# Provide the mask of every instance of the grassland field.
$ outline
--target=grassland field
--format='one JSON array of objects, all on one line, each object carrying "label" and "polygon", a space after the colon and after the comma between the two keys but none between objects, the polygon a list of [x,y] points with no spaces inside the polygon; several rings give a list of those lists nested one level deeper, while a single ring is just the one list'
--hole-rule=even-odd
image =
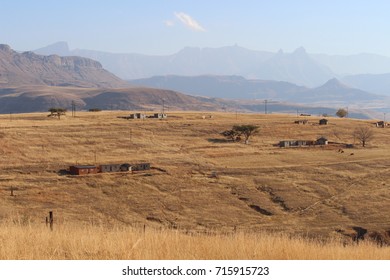
[{"label": "grassland field", "polygon": [[[306,117],[310,122],[305,125],[293,124],[300,117],[278,114],[250,114],[195,112],[168,112],[168,119],[125,120],[118,117],[129,113],[116,111],[77,112],[76,117],[48,118],[46,113],[0,115],[0,243],[10,245],[0,248],[0,259],[119,259],[123,258],[156,259],[237,259],[264,258],[273,259],[330,258],[389,259],[390,229],[390,128],[375,128],[372,121],[330,118],[328,125],[318,125],[319,116]],[[153,169],[143,172],[103,174],[80,176],[63,175],[58,172],[77,164],[136,163],[149,161]],[[251,124],[259,126],[259,133],[251,138],[249,145],[227,141],[219,133],[237,124]],[[323,135],[336,144],[321,147],[281,148],[275,145],[281,140],[315,140]],[[371,127],[375,137],[363,148],[352,135],[355,128],[361,126]],[[357,233],[357,227],[366,230],[365,241],[357,245],[351,241]],[[55,219],[53,233],[46,227],[44,218],[53,210]],[[280,245],[279,255],[266,254],[272,251],[266,244]],[[47,250],[38,245],[51,239]],[[295,247],[291,244],[303,243],[310,247]],[[320,250],[333,247],[337,249],[326,253]],[[152,247],[160,240],[165,240],[160,247]],[[199,252],[183,244],[198,246]],[[245,250],[237,249],[238,244],[245,244]],[[345,148],[345,143],[354,144],[352,149]],[[313,252],[304,256],[303,251]],[[98,243],[108,245],[99,248]],[[206,244],[215,244],[209,249]],[[169,252],[162,255],[161,250]]]}]

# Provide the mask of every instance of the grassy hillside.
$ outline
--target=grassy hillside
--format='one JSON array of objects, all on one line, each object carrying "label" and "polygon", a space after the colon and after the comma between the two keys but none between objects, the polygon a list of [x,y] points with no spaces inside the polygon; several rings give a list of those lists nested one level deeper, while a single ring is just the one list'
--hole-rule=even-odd
[{"label": "grassy hillside", "polygon": [[[0,123],[0,220],[5,221],[16,219],[34,229],[43,227],[48,211],[54,211],[56,225],[76,225],[134,228],[161,229],[172,228],[187,234],[249,232],[276,232],[319,239],[341,239],[349,243],[357,227],[367,229],[366,237],[379,238],[388,245],[390,232],[389,210],[390,202],[390,152],[388,148],[390,129],[375,128],[370,122],[346,119],[331,119],[328,126],[319,126],[317,117],[310,117],[307,125],[293,124],[296,117],[285,115],[268,115],[215,113],[209,118],[210,113],[170,113],[167,120],[127,120],[116,118],[124,112],[100,112],[96,113],[78,112],[76,117],[64,117],[60,120],[48,118],[43,114],[1,115]],[[147,172],[133,174],[129,173],[101,174],[78,177],[58,175],[58,171],[74,164],[93,164],[98,163],[150,162],[153,168]],[[334,142],[354,143],[352,132],[356,126],[371,126],[376,136],[365,148],[356,145],[352,150],[340,145],[330,145],[326,147],[282,148],[273,146],[281,140],[295,139],[312,140],[324,135]],[[225,141],[219,133],[235,124],[252,124],[260,126],[260,133],[251,139],[250,145]],[[5,241],[8,231],[17,230],[10,227],[0,234]],[[75,258],[89,258],[84,255]]]}]

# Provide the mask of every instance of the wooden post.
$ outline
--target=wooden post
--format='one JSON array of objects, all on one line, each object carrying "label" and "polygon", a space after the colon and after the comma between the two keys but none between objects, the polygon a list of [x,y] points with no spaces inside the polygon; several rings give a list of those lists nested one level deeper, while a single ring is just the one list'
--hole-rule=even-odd
[{"label": "wooden post", "polygon": [[14,189],[13,186],[10,188],[11,194],[11,196],[14,196],[14,192],[13,194]]},{"label": "wooden post", "polygon": [[143,226],[143,232],[145,236],[146,227],[145,223]]},{"label": "wooden post", "polygon": [[50,228],[51,232],[53,229],[53,225],[54,221],[53,216],[53,211],[50,211],[49,214],[49,218]]}]

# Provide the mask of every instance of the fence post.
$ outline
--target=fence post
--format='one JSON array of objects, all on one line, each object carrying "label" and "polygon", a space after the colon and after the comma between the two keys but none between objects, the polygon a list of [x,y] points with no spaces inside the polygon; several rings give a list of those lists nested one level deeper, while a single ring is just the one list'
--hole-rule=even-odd
[{"label": "fence post", "polygon": [[14,192],[14,188],[13,185],[10,189],[11,193],[11,196],[14,196],[13,190]]},{"label": "fence post", "polygon": [[49,213],[49,217],[50,229],[52,232],[53,228],[54,219],[53,216],[53,211],[50,211]]}]

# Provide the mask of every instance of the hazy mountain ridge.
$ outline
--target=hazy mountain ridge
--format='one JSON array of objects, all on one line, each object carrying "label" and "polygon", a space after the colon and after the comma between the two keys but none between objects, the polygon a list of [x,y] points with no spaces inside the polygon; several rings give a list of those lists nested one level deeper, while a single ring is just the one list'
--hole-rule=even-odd
[{"label": "hazy mountain ridge", "polygon": [[361,89],[367,91],[374,93],[379,94],[390,96],[390,73],[386,73],[382,74],[366,74],[352,75],[343,77],[342,81],[348,84]]},{"label": "hazy mountain ridge", "polygon": [[343,84],[335,78],[328,81],[322,86],[314,88],[308,88],[285,82],[258,80],[250,80],[237,76],[200,76],[194,77],[172,76],[160,76],[147,79],[132,80],[131,83],[141,85],[174,90],[187,93],[194,95],[204,95],[210,97],[241,99],[270,99],[287,102],[302,103],[318,103],[323,102],[328,103],[363,102],[382,99],[385,97],[366,92]]},{"label": "hazy mountain ridge", "polygon": [[46,85],[67,86],[90,87],[122,87],[129,86],[129,84],[105,70],[100,63],[88,58],[73,56],[61,57],[57,55],[48,55],[50,56],[39,55],[32,52],[27,52],[19,53],[13,50],[7,45],[0,45],[0,87],[9,87],[25,85]]},{"label": "hazy mountain ridge", "polygon": [[65,42],[60,42],[34,51],[35,52],[48,55],[55,53],[61,53],[61,55],[78,55],[88,57],[100,61],[106,69],[124,79],[130,79],[147,78],[152,76],[167,75],[179,75],[194,76],[207,74],[216,75],[240,75],[248,78],[281,80],[303,85],[313,86],[324,82],[334,76],[331,70],[312,59],[310,57],[302,47],[291,53],[275,53],[263,51],[255,51],[236,46],[238,45],[218,48],[202,48],[187,47],[174,54],[165,56],[153,56],[138,54],[115,54],[104,52],[84,50],[70,50]]},{"label": "hazy mountain ridge", "polygon": [[195,48],[187,47],[172,55],[148,55],[127,53],[123,54],[117,54],[106,52],[76,49],[71,51],[66,42],[59,42],[35,51],[41,54],[77,55],[91,58],[100,62],[107,69],[123,79],[133,79],[148,78],[153,76],[172,75],[197,76],[202,75],[238,75],[250,79],[255,79],[285,81],[301,85],[312,87],[320,86],[333,77],[341,79],[344,75],[374,73],[390,73],[390,58],[383,56],[372,54],[342,55],[309,54],[301,47],[291,53],[259,51],[250,50],[236,45],[218,48]]}]

